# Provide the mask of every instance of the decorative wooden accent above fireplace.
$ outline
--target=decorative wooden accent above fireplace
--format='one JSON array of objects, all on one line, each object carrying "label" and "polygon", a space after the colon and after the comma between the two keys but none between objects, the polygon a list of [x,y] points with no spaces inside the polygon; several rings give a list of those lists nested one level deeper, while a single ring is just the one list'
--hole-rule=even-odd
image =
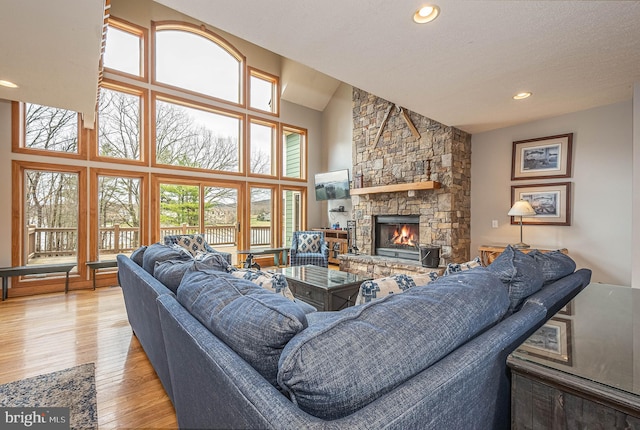
[{"label": "decorative wooden accent above fireplace", "polygon": [[441,188],[441,183],[436,181],[426,181],[422,182],[417,182],[398,184],[367,187],[349,190],[351,195],[360,195],[381,193],[396,192],[418,190],[429,190]]}]

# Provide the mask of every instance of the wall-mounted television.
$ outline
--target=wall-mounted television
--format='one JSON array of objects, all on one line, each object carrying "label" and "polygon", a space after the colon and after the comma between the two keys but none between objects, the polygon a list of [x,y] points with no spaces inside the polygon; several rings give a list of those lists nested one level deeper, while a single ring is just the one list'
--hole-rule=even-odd
[{"label": "wall-mounted television", "polygon": [[346,199],[350,197],[349,188],[349,170],[347,169],[335,171],[315,174],[315,192],[317,201],[340,199]]}]

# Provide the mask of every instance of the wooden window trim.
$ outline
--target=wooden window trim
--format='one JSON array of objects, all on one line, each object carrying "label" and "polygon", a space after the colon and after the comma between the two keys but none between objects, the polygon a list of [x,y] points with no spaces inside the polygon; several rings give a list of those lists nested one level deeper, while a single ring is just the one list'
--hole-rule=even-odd
[{"label": "wooden window trim", "polygon": [[[307,182],[308,144],[308,133],[307,129],[288,124],[280,123],[279,138],[278,146],[280,147],[280,152],[279,156],[280,168],[278,176],[280,180],[284,180],[298,182]],[[284,167],[284,153],[282,149],[283,144],[282,139],[284,135],[285,131],[295,132],[304,136],[304,140],[301,151],[300,161],[301,177],[299,178],[294,178],[285,176],[283,171]]]},{"label": "wooden window trim", "polygon": [[[24,206],[24,170],[39,170],[53,172],[78,174],[78,243],[76,272],[71,272],[69,276],[69,290],[81,288],[88,286],[86,262],[87,252],[87,168],[82,166],[64,165],[16,160],[12,160],[12,243],[11,258],[13,267],[27,264],[22,259],[24,244],[24,219],[25,215]],[[18,278],[17,282],[12,283],[12,296],[19,296],[64,291],[65,276],[53,275],[42,278],[32,279]]]},{"label": "wooden window trim", "polygon": [[141,110],[140,115],[141,127],[140,156],[140,160],[126,159],[107,157],[99,155],[98,140],[99,126],[99,112],[97,112],[96,119],[96,123],[93,130],[87,130],[90,143],[90,160],[95,161],[100,161],[125,165],[149,166],[148,157],[149,137],[149,123],[150,119],[149,112],[148,91],[143,88],[130,85],[108,79],[104,79],[101,86],[110,90],[117,91],[140,97],[141,103]]},{"label": "wooden window trim", "polygon": [[[194,100],[153,91],[151,93],[150,122],[153,117],[153,127],[151,127],[151,166],[175,170],[227,175],[231,176],[242,177],[245,175],[246,133],[247,116],[245,114],[199,102]],[[204,111],[225,116],[234,117],[240,121],[239,133],[238,152],[239,159],[238,166],[239,172],[233,172],[190,167],[178,166],[163,164],[157,162],[156,126],[155,122],[156,112],[156,103],[158,100]]]},{"label": "wooden window trim", "polygon": [[50,157],[83,160],[87,160],[87,143],[90,139],[90,134],[91,130],[82,127],[83,121],[79,112],[77,121],[78,127],[78,153],[66,153],[59,151],[54,151],[39,149],[28,148],[24,146],[26,129],[25,117],[26,113],[25,102],[12,101],[11,112],[12,135],[11,139],[12,143],[12,152],[45,156]]},{"label": "wooden window trim", "polygon": [[[280,116],[280,88],[279,77],[253,67],[247,66],[248,71],[247,74],[247,108],[253,111],[263,113],[271,116],[278,117]],[[273,111],[262,110],[251,106],[251,78],[255,77],[271,82],[273,86],[273,94],[272,94],[274,105]]]},{"label": "wooden window trim", "polygon": [[[228,41],[207,28],[204,24],[199,26],[185,22],[177,21],[152,21],[151,26],[151,85],[174,90],[187,94],[213,101],[240,108],[245,108],[247,104],[247,96],[245,87],[247,79],[246,61],[246,57]],[[239,63],[239,101],[235,102],[175,86],[157,81],[156,76],[156,32],[165,30],[172,30],[188,32],[201,36],[213,42],[233,56]]]},{"label": "wooden window trim", "polygon": [[[245,148],[244,155],[245,165],[244,170],[247,174],[248,177],[263,178],[268,178],[270,179],[277,178],[280,167],[280,159],[279,155],[280,151],[279,138],[279,123],[275,121],[265,120],[265,119],[253,116],[248,116],[247,119],[246,136],[244,148]],[[270,127],[273,129],[272,154],[272,170],[276,173],[268,175],[253,173],[250,168],[251,158],[251,126],[253,123]]]},{"label": "wooden window trim", "polygon": [[110,16],[108,20],[108,26],[112,27],[131,34],[138,37],[140,39],[139,48],[140,61],[141,61],[140,69],[141,75],[135,75],[107,67],[104,67],[105,72],[127,78],[142,82],[147,82],[149,74],[148,47],[148,29],[114,16]]},{"label": "wooden window trim", "polygon": [[145,172],[139,172],[101,168],[92,168],[90,174],[90,183],[89,194],[90,198],[89,213],[90,218],[89,253],[89,260],[94,261],[98,260],[98,231],[99,227],[98,222],[98,184],[100,176],[120,177],[136,179],[140,179],[140,236],[140,245],[148,244],[149,231],[148,216],[149,186],[149,174]]},{"label": "wooden window trim", "polygon": [[[251,188],[258,188],[267,189],[271,190],[271,196],[272,204],[271,202],[272,222],[272,247],[278,247],[281,241],[278,234],[280,231],[280,226],[279,211],[278,213],[280,196],[278,193],[279,189],[278,184],[273,184],[257,182],[247,182],[247,188],[245,204],[244,219],[243,221],[245,226],[250,229],[251,207]],[[244,249],[250,249],[250,237],[246,237],[248,247]]]}]

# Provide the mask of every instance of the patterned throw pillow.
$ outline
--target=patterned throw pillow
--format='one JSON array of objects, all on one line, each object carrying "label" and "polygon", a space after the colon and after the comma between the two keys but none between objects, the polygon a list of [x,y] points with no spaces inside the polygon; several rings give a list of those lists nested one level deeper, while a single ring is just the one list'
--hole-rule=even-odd
[{"label": "patterned throw pillow", "polygon": [[454,273],[460,272],[482,266],[481,262],[480,257],[476,257],[476,258],[470,261],[463,263],[449,263],[445,271],[444,275],[448,275]]},{"label": "patterned throw pillow", "polygon": [[309,233],[303,233],[299,235],[298,242],[298,252],[305,253],[319,253],[321,249],[321,239],[319,234]]},{"label": "patterned throw pillow", "polygon": [[294,296],[289,287],[286,278],[281,273],[274,273],[251,269],[238,269],[230,265],[228,265],[226,271],[235,277],[245,279],[265,289],[281,295],[291,300],[294,300]]},{"label": "patterned throw pillow", "polygon": [[181,236],[177,239],[176,243],[186,249],[190,252],[192,256],[196,256],[200,253],[206,253],[207,251],[205,244],[206,242],[202,234],[194,234],[192,235],[187,235]]},{"label": "patterned throw pillow", "polygon": [[425,285],[438,278],[437,272],[433,271],[426,274],[416,275],[397,274],[392,276],[364,282],[361,284],[359,292],[355,302],[356,305],[364,304],[391,294],[398,294],[403,292],[412,287]]}]

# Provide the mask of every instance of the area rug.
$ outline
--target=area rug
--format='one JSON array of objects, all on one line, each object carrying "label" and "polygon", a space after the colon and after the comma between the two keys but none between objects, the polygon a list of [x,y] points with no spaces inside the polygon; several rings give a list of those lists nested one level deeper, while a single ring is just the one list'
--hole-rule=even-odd
[{"label": "area rug", "polygon": [[55,372],[0,385],[0,407],[70,407],[70,429],[97,429],[97,412],[95,378],[95,366],[93,362]]}]

